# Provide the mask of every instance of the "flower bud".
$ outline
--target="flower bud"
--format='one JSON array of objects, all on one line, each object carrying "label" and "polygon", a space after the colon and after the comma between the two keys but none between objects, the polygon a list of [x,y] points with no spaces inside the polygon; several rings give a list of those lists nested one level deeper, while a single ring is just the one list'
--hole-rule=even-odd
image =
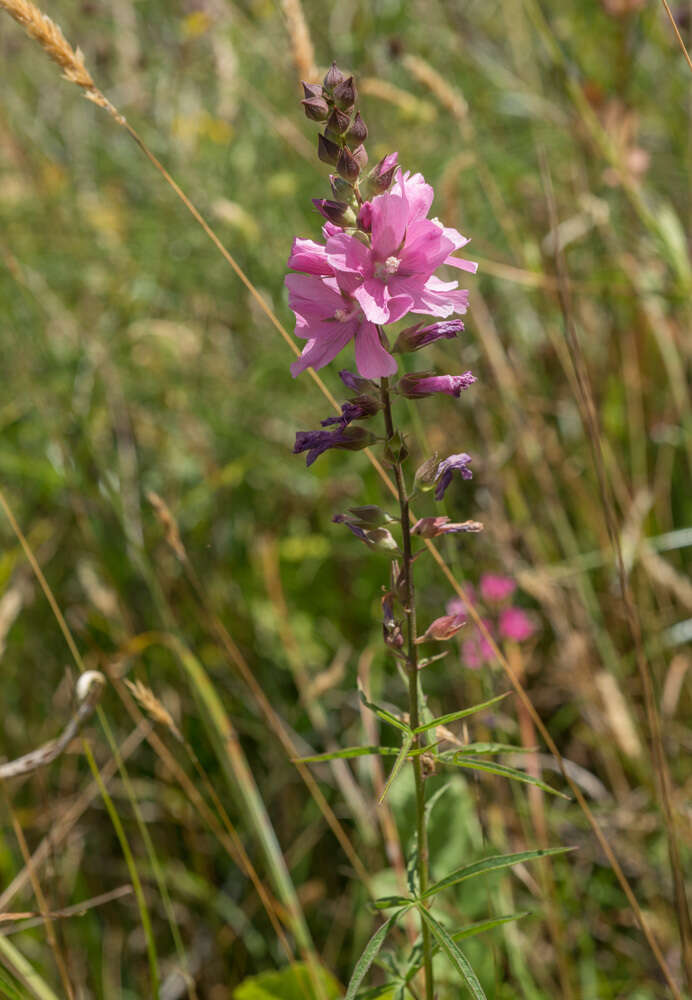
[{"label": "flower bud", "polygon": [[318,138],[318,156],[321,161],[331,165],[336,165],[341,151],[339,146],[323,135],[319,133]]},{"label": "flower bud", "polygon": [[373,381],[357,374],[344,370],[340,370],[338,374],[342,381],[348,388],[360,393],[369,390],[374,390],[376,386]]},{"label": "flower bud", "polygon": [[483,530],[483,523],[471,520],[457,523],[451,522],[447,516],[433,516],[419,519],[411,529],[411,533],[424,538],[431,538],[445,534],[465,532],[477,533]]},{"label": "flower bud", "polygon": [[414,481],[416,487],[423,491],[428,491],[432,489],[436,481],[439,464],[439,455],[436,453],[421,464],[416,471]]},{"label": "flower bud", "polygon": [[424,634],[416,639],[417,644],[430,640],[441,641],[446,641],[455,635],[466,624],[466,620],[462,614],[453,614],[440,617],[433,621]]},{"label": "flower bud", "polygon": [[317,84],[311,84],[301,81],[304,92],[304,96],[306,99],[315,98],[323,98],[323,90],[321,85]]},{"label": "flower bud", "polygon": [[408,455],[408,450],[404,439],[400,432],[396,431],[387,441],[385,447],[384,454],[387,461],[393,464],[397,464],[404,461]]},{"label": "flower bud", "polygon": [[402,396],[413,399],[426,397],[438,393],[448,394],[459,398],[462,390],[472,385],[477,380],[470,371],[460,375],[435,375],[430,372],[419,372],[404,375],[397,383],[396,390]]},{"label": "flower bud", "polygon": [[329,107],[326,101],[320,97],[312,97],[301,101],[307,118],[314,121],[321,122],[326,120],[329,114]]},{"label": "flower bud", "polygon": [[360,171],[360,167],[354,156],[348,148],[344,147],[339,152],[336,164],[338,173],[345,179],[352,182],[358,178]]},{"label": "flower bud", "polygon": [[348,78],[341,81],[334,87],[333,96],[336,103],[341,109],[350,110],[354,105],[357,98],[357,91],[353,76],[349,76]]},{"label": "flower bud", "polygon": [[359,227],[366,232],[370,232],[372,227],[372,203],[366,200],[362,205],[358,214],[357,221]]},{"label": "flower bud", "polygon": [[367,179],[368,189],[372,191],[373,195],[383,193],[388,190],[393,180],[398,164],[398,153],[394,152],[383,157],[378,163],[370,172]]},{"label": "flower bud", "polygon": [[341,136],[348,130],[350,123],[350,118],[345,112],[334,106],[328,119],[327,126],[332,133]]},{"label": "flower bud", "polygon": [[376,505],[367,505],[359,507],[349,508],[349,513],[361,527],[378,527],[386,523],[393,522],[395,519],[380,507]]},{"label": "flower bud", "polygon": [[362,142],[353,152],[353,156],[357,163],[362,170],[368,163],[368,154]]},{"label": "flower bud", "polygon": [[405,329],[400,333],[392,350],[393,353],[415,352],[439,339],[451,339],[464,329],[462,321],[457,319],[447,320],[424,326],[422,322]]},{"label": "flower bud", "polygon": [[323,84],[326,89],[331,90],[344,81],[344,75],[337,67],[336,62],[332,62],[331,66],[324,78]]},{"label": "flower bud", "polygon": [[329,179],[333,194],[337,200],[350,200],[354,198],[354,193],[352,184],[335,174],[330,174]]},{"label": "flower bud", "polygon": [[364,143],[368,135],[368,130],[359,112],[357,112],[346,134],[348,139],[352,140],[357,143]]},{"label": "flower bud", "polygon": [[356,215],[352,208],[347,204],[343,202],[324,199],[312,199],[313,203],[320,213],[329,221],[339,226],[353,226],[356,221]]}]

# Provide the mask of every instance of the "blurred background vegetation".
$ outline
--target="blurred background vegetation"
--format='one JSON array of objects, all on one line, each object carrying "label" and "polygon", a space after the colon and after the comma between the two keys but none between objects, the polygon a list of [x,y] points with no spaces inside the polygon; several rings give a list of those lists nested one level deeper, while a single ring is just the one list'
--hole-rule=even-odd
[{"label": "blurred background vegetation", "polygon": [[[403,706],[395,670],[381,649],[379,597],[389,572],[387,554],[370,554],[331,517],[351,504],[382,502],[382,486],[362,454],[328,453],[310,471],[291,451],[295,430],[315,427],[330,410],[307,375],[291,380],[289,350],[208,239],[125,132],[67,82],[8,17],[1,27],[0,180],[0,485],[41,566],[85,663],[112,678],[102,702],[113,743],[96,720],[86,732],[131,849],[151,923],[150,934],[132,892],[54,921],[55,947],[42,926],[0,925],[0,996],[61,995],[60,955],[78,997],[150,997],[153,945],[164,997],[230,998],[247,977],[279,968],[300,951],[290,926],[282,943],[275,926],[284,915],[260,832],[273,828],[316,952],[341,984],[376,923],[357,872],[276,733],[305,753],[379,739],[356,697],[356,675],[380,701]],[[309,199],[328,194],[326,171],[315,157],[315,130],[300,114],[298,79],[334,59],[357,74],[371,160],[397,148],[403,166],[422,171],[438,192],[433,213],[470,236],[479,262],[464,336],[429,353],[439,371],[473,370],[480,382],[458,402],[432,399],[407,412],[414,462],[435,450],[472,452],[475,478],[448,491],[447,514],[484,521],[485,532],[444,547],[457,577],[475,584],[481,572],[502,572],[519,581],[519,602],[540,626],[532,642],[506,650],[615,849],[675,977],[682,981],[680,942],[640,679],[619,592],[587,430],[581,416],[558,296],[556,247],[565,252],[573,317],[598,410],[623,550],[654,679],[680,832],[690,829],[689,639],[692,631],[689,351],[690,74],[661,5],[630,0],[394,0],[319,2],[283,2],[64,0],[47,11],[84,55],[98,84],[187,191],[283,322],[291,325],[282,281],[292,236],[317,237],[320,223]],[[462,886],[439,910],[453,927],[519,910],[532,914],[464,944],[491,997],[645,999],[670,995],[622,891],[576,803],[533,796],[485,775],[455,782],[437,806],[433,843],[437,876],[468,859],[546,842],[580,847],[545,872],[532,868]],[[39,910],[13,822],[33,851],[48,837],[36,875],[52,912],[132,883],[120,842],[79,743],[50,768],[8,785],[0,807],[0,910]],[[57,734],[70,714],[76,669],[56,619],[4,514],[0,518],[1,757],[13,758]],[[411,832],[411,789],[405,776],[378,810],[381,765],[370,760],[311,772],[378,893],[397,891],[389,862],[400,864]],[[508,689],[501,666],[468,671],[455,649],[426,673],[432,707],[447,712]],[[470,721],[461,738],[539,743],[512,697],[493,714]],[[452,593],[436,567],[420,562],[422,621],[441,615]],[[124,678],[149,687],[181,732],[139,721]],[[296,981],[244,983],[237,1000],[309,995]],[[690,6],[673,11],[689,40]],[[253,780],[265,816],[247,807]],[[126,772],[112,764],[114,745],[128,758]],[[324,380],[342,399],[334,365]],[[549,178],[559,225],[550,217]]]}]

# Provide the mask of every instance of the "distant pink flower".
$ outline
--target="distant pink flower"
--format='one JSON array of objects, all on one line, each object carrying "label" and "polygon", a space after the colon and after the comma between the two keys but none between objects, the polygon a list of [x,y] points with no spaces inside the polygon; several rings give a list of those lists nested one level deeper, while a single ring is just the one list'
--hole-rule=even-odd
[{"label": "distant pink flower", "polygon": [[499,634],[503,638],[519,642],[523,641],[531,637],[535,631],[535,627],[528,615],[521,609],[515,607],[511,607],[502,611],[499,621]]},{"label": "distant pink flower", "polygon": [[[343,292],[334,277],[323,277],[314,270],[306,274],[289,274],[285,280],[289,293],[289,304],[296,316],[295,335],[308,341],[300,357],[291,366],[291,372],[294,377],[309,367],[319,369],[329,363],[350,341],[354,340],[356,364],[360,374],[366,378],[377,378],[393,374],[397,368],[396,362],[382,344],[376,325],[366,319],[357,301]],[[310,246],[300,250],[304,258],[304,263],[316,269],[320,266],[321,258]]]},{"label": "distant pink flower", "polygon": [[481,577],[480,584],[480,589],[483,599],[490,602],[501,602],[511,595],[516,590],[516,585],[515,581],[508,577],[489,574],[485,574]]},{"label": "distant pink flower", "polygon": [[[464,664],[471,669],[478,669],[486,662],[492,662],[494,658],[494,653],[491,644],[479,628],[475,627],[473,634],[462,643],[462,648],[461,653]],[[492,636],[493,630],[493,625],[491,621],[487,619],[481,619],[487,630]]]}]

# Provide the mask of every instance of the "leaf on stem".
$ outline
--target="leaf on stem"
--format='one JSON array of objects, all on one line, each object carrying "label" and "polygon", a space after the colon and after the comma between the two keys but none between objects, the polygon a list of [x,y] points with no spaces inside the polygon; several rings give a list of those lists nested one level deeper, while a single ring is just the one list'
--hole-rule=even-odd
[{"label": "leaf on stem", "polygon": [[438,726],[447,724],[483,710],[493,705],[502,700],[512,693],[508,691],[485,702],[471,707],[441,716],[417,727],[413,732],[416,735]]},{"label": "leaf on stem", "polygon": [[378,805],[383,802],[393,782],[398,774],[405,759],[413,743],[413,736],[408,736],[403,740],[401,748],[385,786],[378,800]]},{"label": "leaf on stem", "polygon": [[[522,911],[517,913],[476,922],[450,935],[455,942],[473,937],[502,925],[531,915],[531,911]],[[419,939],[413,947],[406,976],[406,983],[414,978],[423,966],[422,957],[422,945]],[[433,948],[433,956],[440,952],[440,945],[436,944]]]},{"label": "leaf on stem", "polygon": [[447,930],[420,904],[417,908],[423,920],[428,924],[433,935],[438,942],[441,949],[446,955],[463,978],[475,1000],[487,1000],[486,995],[470,963]]},{"label": "leaf on stem", "polygon": [[412,729],[401,720],[385,709],[367,700],[365,694],[360,686],[358,689],[360,698],[363,704],[379,718],[383,721],[387,722],[407,735],[412,735]]},{"label": "leaf on stem", "polygon": [[555,847],[557,848],[539,849],[491,857],[462,867],[435,883],[422,895],[422,899],[428,899],[445,889],[482,874],[505,869],[524,862],[550,856],[565,853],[575,849],[571,847]]},{"label": "leaf on stem", "polygon": [[522,771],[497,762],[474,759],[469,755],[465,756],[464,752],[455,751],[451,752],[445,752],[437,756],[436,760],[443,764],[449,764],[463,768],[492,774],[522,783],[530,784],[548,793],[570,801],[571,797],[565,793],[555,789],[546,783]]},{"label": "leaf on stem", "polygon": [[394,914],[373,934],[355,966],[346,993],[345,1000],[355,1000],[358,989],[384,942],[387,935],[401,914],[407,910],[408,906],[399,910]]}]

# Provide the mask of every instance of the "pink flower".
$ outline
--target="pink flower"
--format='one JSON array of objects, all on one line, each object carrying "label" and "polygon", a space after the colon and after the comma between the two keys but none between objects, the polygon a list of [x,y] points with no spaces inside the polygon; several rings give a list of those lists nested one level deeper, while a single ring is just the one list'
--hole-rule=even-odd
[{"label": "pink flower", "polygon": [[511,595],[516,588],[516,583],[510,578],[503,576],[488,574],[481,576],[480,585],[480,589],[483,599],[490,602],[501,602]]},{"label": "pink flower", "polygon": [[327,239],[326,254],[342,289],[357,299],[368,321],[378,324],[395,322],[410,311],[444,317],[454,312],[465,312],[468,305],[468,292],[458,289],[458,282],[441,282],[432,273],[445,262],[474,272],[477,265],[451,257],[452,252],[469,242],[454,229],[446,229],[438,221],[426,219],[433,197],[433,190],[418,173],[412,176],[398,172],[392,189],[373,198],[368,212],[371,235],[369,246],[345,232],[338,232]]},{"label": "pink flower", "polygon": [[511,607],[506,609],[501,613],[499,621],[499,632],[502,637],[511,640],[519,642],[526,640],[535,632],[535,627],[533,623],[525,612],[519,608],[515,607]]},{"label": "pink flower", "polygon": [[[472,635],[462,643],[462,659],[467,667],[473,669],[477,669],[481,667],[484,662],[493,662],[494,656],[492,647],[490,643],[483,633],[476,627]],[[493,632],[493,626],[491,621],[487,619],[482,619],[483,623],[491,636]]]},{"label": "pink flower", "polygon": [[470,371],[460,375],[435,375],[429,372],[422,372],[406,374],[399,381],[396,387],[396,391],[406,398],[423,398],[438,393],[447,394],[459,398],[462,390],[472,385],[477,380]]},{"label": "pink flower", "polygon": [[[295,335],[308,341],[300,357],[291,366],[291,372],[294,377],[309,367],[318,369],[328,364],[352,339],[355,344],[355,355],[358,371],[366,378],[377,378],[393,374],[397,367],[396,362],[382,344],[376,325],[366,319],[357,301],[341,291],[335,277],[323,277],[314,272],[306,274],[289,274],[285,280],[289,293],[289,304],[296,316]],[[301,248],[305,263],[314,268],[320,267],[321,257],[311,248]]]},{"label": "pink flower", "polygon": [[462,614],[452,614],[437,618],[430,625],[424,634],[415,640],[417,644],[430,640],[441,641],[446,641],[455,635],[458,631],[464,627],[466,623],[466,617]]}]

